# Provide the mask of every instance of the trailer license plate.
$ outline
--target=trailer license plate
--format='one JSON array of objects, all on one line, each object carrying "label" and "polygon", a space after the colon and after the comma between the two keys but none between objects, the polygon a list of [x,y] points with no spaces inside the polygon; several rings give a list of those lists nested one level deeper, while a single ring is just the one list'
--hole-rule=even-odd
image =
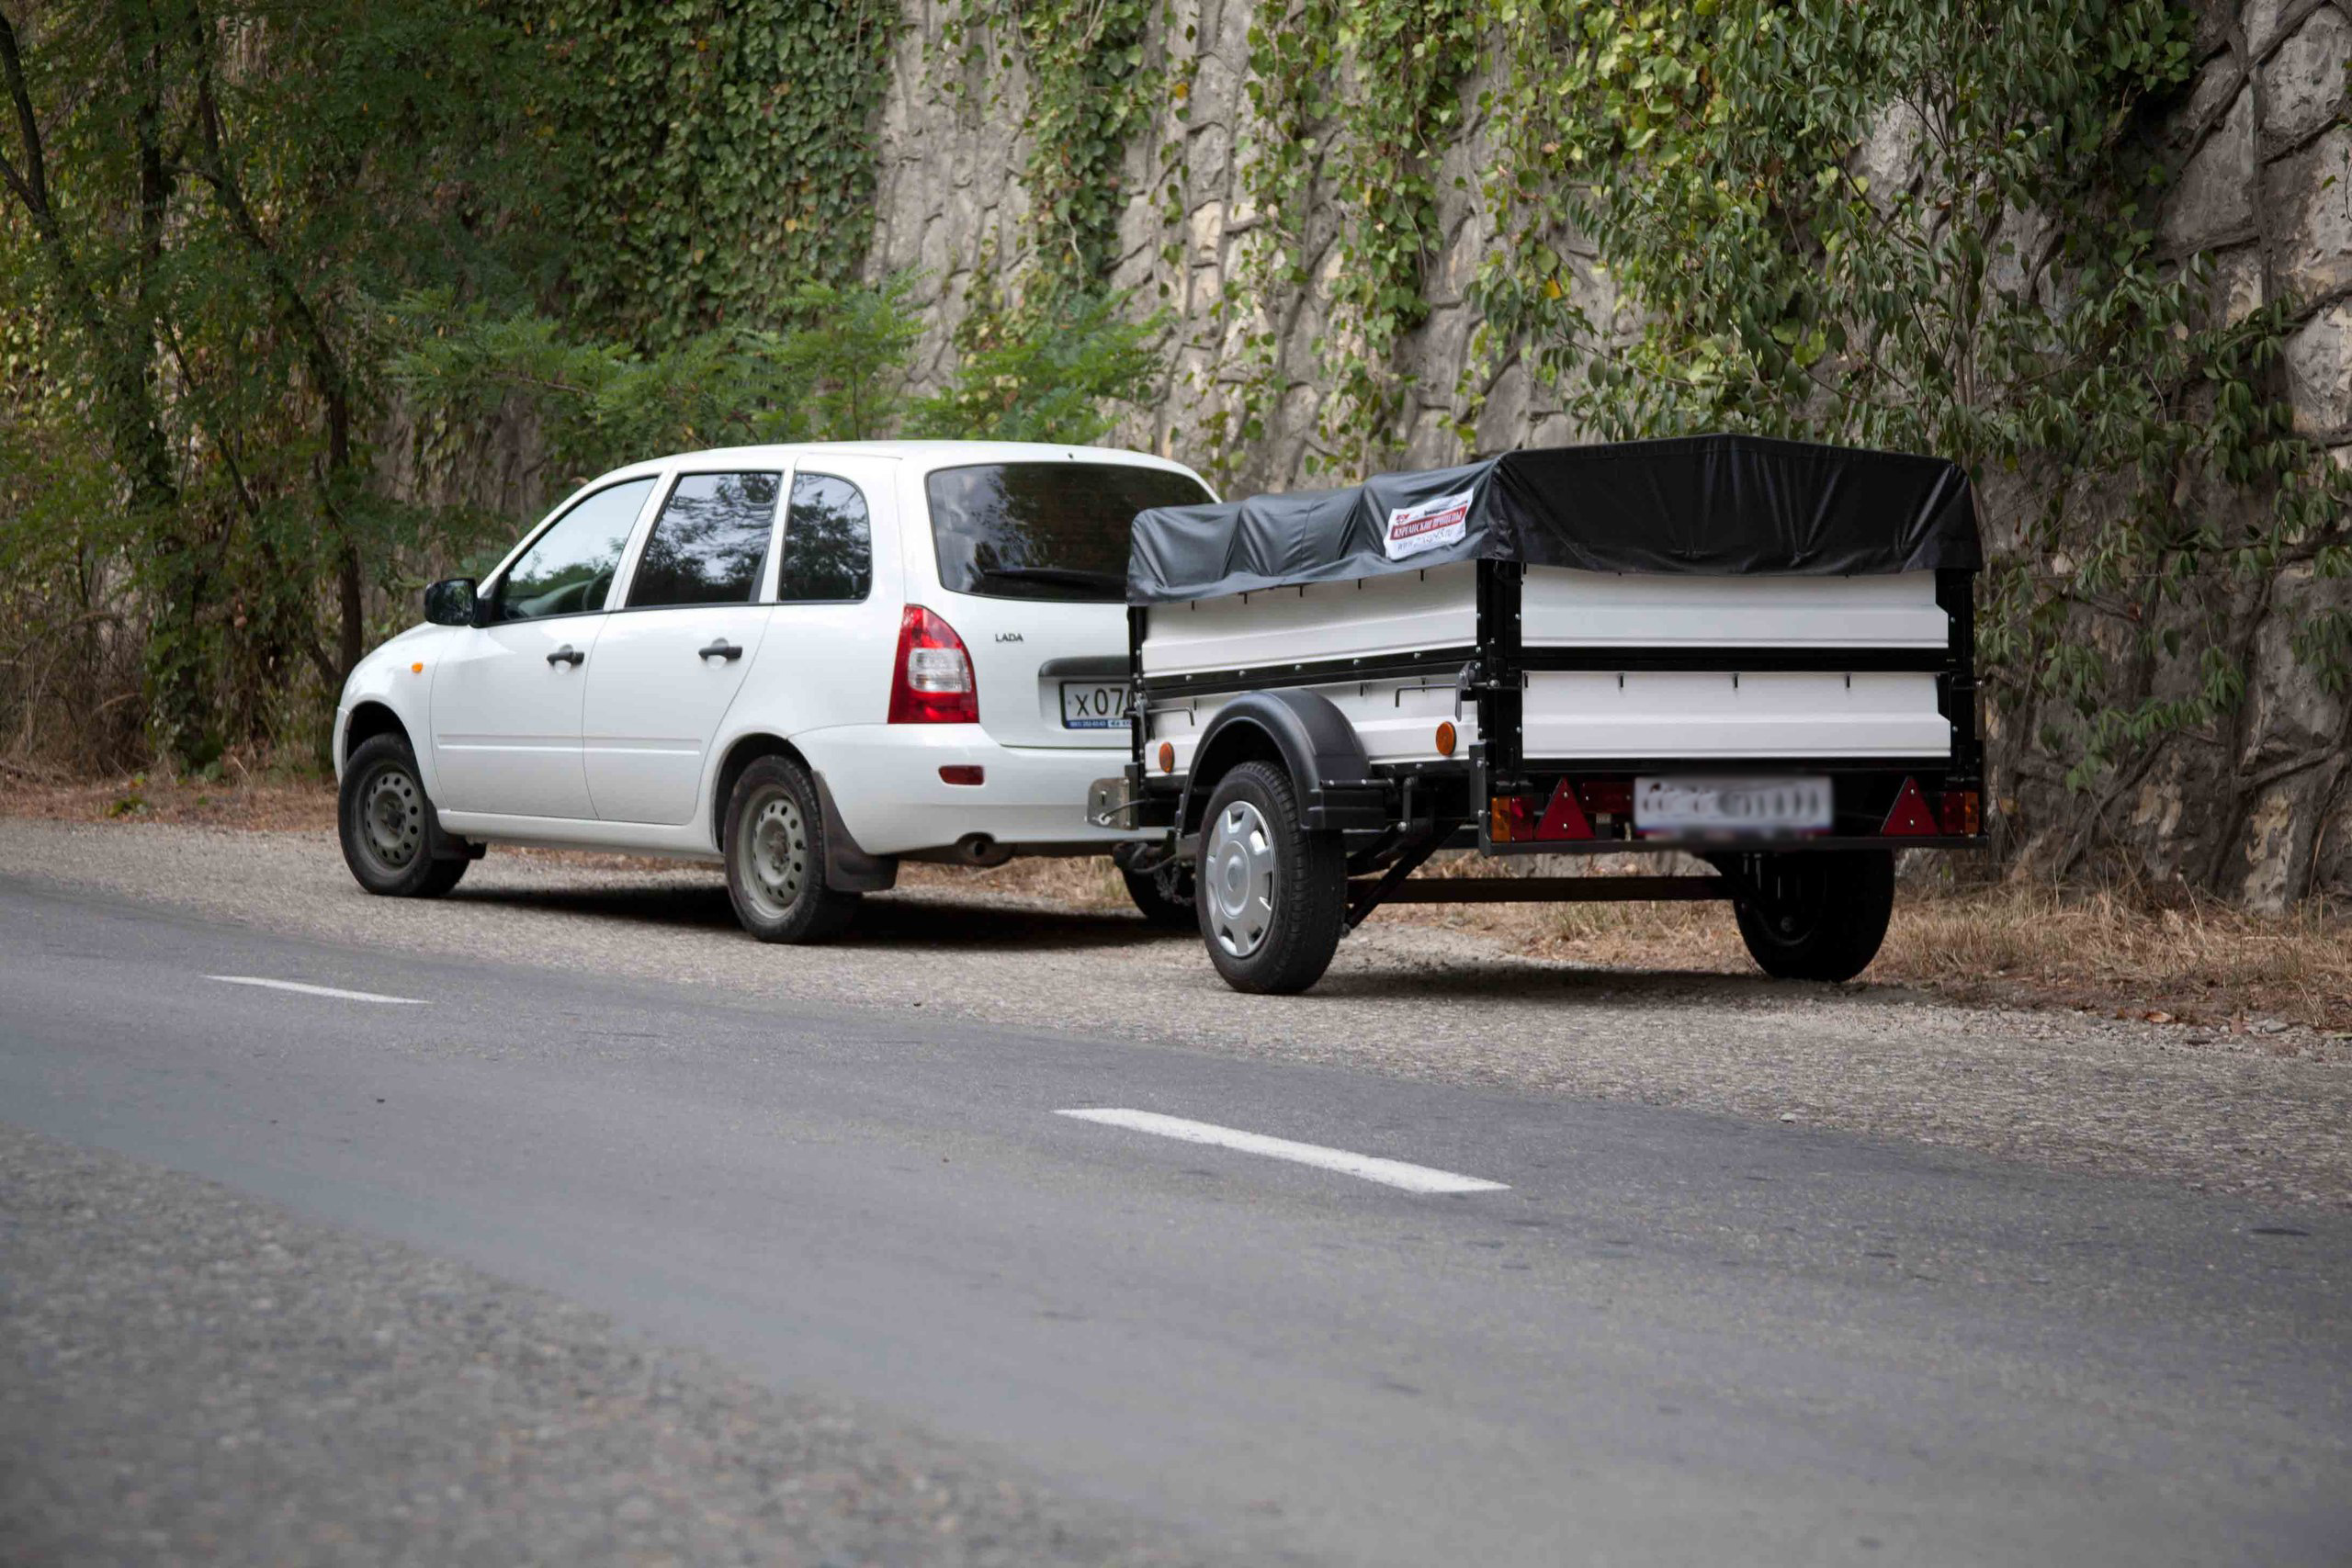
[{"label": "trailer license plate", "polygon": [[1700,829],[1736,833],[1827,829],[1833,820],[1830,780],[1820,777],[1766,779],[1743,778],[1638,777],[1633,805],[1636,829]]},{"label": "trailer license plate", "polygon": [[1106,729],[1125,727],[1127,721],[1128,689],[1124,683],[1084,682],[1064,682],[1060,688],[1063,726],[1071,729]]}]

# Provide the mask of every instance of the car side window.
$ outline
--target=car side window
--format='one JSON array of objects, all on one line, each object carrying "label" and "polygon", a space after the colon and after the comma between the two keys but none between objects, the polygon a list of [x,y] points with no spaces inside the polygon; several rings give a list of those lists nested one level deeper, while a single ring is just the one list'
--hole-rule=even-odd
[{"label": "car side window", "polygon": [[502,579],[496,594],[500,620],[517,620],[602,611],[627,540],[655,479],[648,478],[615,484],[583,498],[536,540]]},{"label": "car side window", "polygon": [[631,581],[628,603],[631,608],[749,603],[756,593],[764,569],[782,479],[775,472],[690,473],[680,477],[652,526]]},{"label": "car side window", "polygon": [[805,472],[795,475],[776,594],[781,603],[859,601],[868,596],[872,576],[870,525],[866,501],[856,485],[834,476]]}]

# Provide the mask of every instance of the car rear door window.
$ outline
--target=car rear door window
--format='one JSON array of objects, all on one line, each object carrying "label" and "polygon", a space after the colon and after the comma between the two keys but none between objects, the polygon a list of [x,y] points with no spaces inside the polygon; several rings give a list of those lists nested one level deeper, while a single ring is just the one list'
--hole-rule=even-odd
[{"label": "car rear door window", "polygon": [[630,585],[628,602],[631,608],[750,603],[756,593],[766,561],[782,478],[775,472],[720,472],[681,475],[650,533]]},{"label": "car rear door window", "polygon": [[776,597],[782,603],[860,601],[868,595],[872,573],[869,516],[865,498],[854,484],[834,476],[802,471],[793,479]]},{"label": "car rear door window", "polygon": [[499,618],[514,620],[596,612],[603,609],[628,536],[655,481],[650,477],[612,485],[583,498],[544,532],[503,575],[498,589]]},{"label": "car rear door window", "polygon": [[1063,461],[976,465],[935,470],[926,479],[940,583],[950,592],[990,597],[1109,603],[1124,601],[1131,525],[1136,513],[1151,507],[1198,504],[1213,499],[1199,481],[1183,473],[1139,465]]}]

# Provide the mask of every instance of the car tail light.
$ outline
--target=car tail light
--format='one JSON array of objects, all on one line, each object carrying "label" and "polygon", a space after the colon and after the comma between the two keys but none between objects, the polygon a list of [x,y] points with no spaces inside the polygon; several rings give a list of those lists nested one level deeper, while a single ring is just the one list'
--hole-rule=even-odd
[{"label": "car tail light", "polygon": [[977,723],[978,719],[976,680],[971,660],[961,638],[943,618],[921,605],[909,604],[903,611],[888,711],[888,723]]},{"label": "car tail light", "polygon": [[1977,789],[1946,791],[1939,795],[1938,815],[1941,831],[1948,836],[1972,836],[1980,832],[1982,828],[1981,797]]},{"label": "car tail light", "polygon": [[1906,776],[1881,829],[1883,836],[1935,836],[1939,830],[1935,818],[1929,814],[1923,795],[1915,779]]}]

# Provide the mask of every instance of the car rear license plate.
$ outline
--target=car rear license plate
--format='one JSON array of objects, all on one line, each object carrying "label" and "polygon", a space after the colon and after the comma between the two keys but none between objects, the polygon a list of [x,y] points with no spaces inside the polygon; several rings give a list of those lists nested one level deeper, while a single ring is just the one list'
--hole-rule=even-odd
[{"label": "car rear license plate", "polygon": [[1636,829],[1703,830],[1734,833],[1825,829],[1833,822],[1831,783],[1826,777],[1749,778],[1643,777],[1636,779],[1633,815]]},{"label": "car rear license plate", "polygon": [[1063,727],[1072,729],[1104,729],[1123,728],[1127,724],[1128,689],[1124,683],[1092,682],[1065,682],[1059,687]]}]

